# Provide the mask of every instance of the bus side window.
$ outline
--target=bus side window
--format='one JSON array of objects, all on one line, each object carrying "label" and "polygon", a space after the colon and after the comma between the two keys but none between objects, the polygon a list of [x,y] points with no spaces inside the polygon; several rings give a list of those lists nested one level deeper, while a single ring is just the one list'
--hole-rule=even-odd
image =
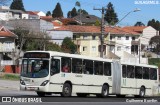
[{"label": "bus side window", "polygon": [[62,70],[60,71],[65,72],[71,72],[71,58],[66,57],[62,57],[61,60],[61,68]]},{"label": "bus side window", "polygon": [[134,78],[134,73],[135,75],[134,70],[134,66],[127,65],[127,78]]},{"label": "bus side window", "polygon": [[52,59],[51,62],[51,67],[50,74],[51,76],[55,74],[60,72],[60,60],[56,59]]},{"label": "bus side window", "polygon": [[93,61],[91,60],[84,60],[83,62],[84,68],[85,66],[84,70],[84,74],[93,74]]},{"label": "bus side window", "polygon": [[72,72],[75,73],[80,73],[81,75],[82,71],[82,66],[83,68],[82,63],[82,59],[78,59],[72,58]]},{"label": "bus side window", "polygon": [[103,62],[97,61],[95,61],[94,64],[94,74],[97,75],[103,75]]},{"label": "bus side window", "polygon": [[127,73],[126,69],[127,71],[126,66],[127,65],[122,65],[122,77],[125,78],[126,78]]},{"label": "bus side window", "polygon": [[109,63],[105,62],[104,65],[104,75],[109,76],[111,76],[111,63]]},{"label": "bus side window", "polygon": [[140,67],[136,66],[135,69],[135,78],[140,79],[142,79],[142,67]]},{"label": "bus side window", "polygon": [[149,79],[149,68],[145,67],[143,67],[143,79]]},{"label": "bus side window", "polygon": [[153,80],[157,80],[157,69],[151,68],[150,68],[150,79]]}]

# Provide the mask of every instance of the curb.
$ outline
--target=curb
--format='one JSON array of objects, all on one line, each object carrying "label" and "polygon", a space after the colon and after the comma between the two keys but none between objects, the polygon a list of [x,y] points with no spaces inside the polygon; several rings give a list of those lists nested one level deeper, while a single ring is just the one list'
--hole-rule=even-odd
[{"label": "curb", "polygon": [[19,88],[13,88],[4,86],[0,86],[0,90],[19,90]]}]

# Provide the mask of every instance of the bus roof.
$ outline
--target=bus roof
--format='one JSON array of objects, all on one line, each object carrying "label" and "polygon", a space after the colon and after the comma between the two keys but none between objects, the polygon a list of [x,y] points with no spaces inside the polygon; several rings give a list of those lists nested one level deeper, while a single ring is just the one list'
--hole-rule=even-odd
[{"label": "bus roof", "polygon": [[86,56],[86,55],[72,54],[67,53],[52,51],[28,51],[24,53],[31,52],[44,52],[42,53],[46,52],[44,53],[50,53],[50,56],[55,56],[66,57],[79,58],[83,59],[96,60],[104,61],[109,62],[113,62],[113,60],[112,59],[108,59],[97,57]]},{"label": "bus roof", "polygon": [[[66,57],[79,58],[83,59],[94,60],[108,62],[113,62],[116,60],[103,58],[97,57],[93,57],[84,55],[74,54],[65,53],[61,52],[53,51],[28,51],[24,53],[31,52],[39,52],[46,53],[50,53],[50,56],[55,56]],[[158,67],[153,65],[143,64],[129,63],[122,63],[118,60],[116,61],[118,61],[123,65],[129,65],[138,66],[149,67],[150,69],[150,67],[154,68],[158,68]]]}]

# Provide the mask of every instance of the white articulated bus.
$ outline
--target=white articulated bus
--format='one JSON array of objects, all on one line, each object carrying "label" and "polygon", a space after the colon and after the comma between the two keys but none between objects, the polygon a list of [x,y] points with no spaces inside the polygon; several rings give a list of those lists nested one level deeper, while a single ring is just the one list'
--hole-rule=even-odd
[{"label": "white articulated bus", "polygon": [[54,93],[56,94],[60,94],[65,97],[70,96],[75,92],[78,96],[82,96],[84,97],[90,94],[96,94],[97,97],[106,97],[111,94],[119,96],[132,95],[143,97],[146,95],[152,95],[157,94],[159,81],[158,74],[158,70],[156,66],[145,65],[137,64],[139,65],[133,64],[124,64],[117,61],[114,61],[110,59],[101,59],[103,58],[85,56],[74,54],[70,54],[51,51],[29,51],[24,54],[22,61],[22,64],[20,82],[20,89],[28,91],[36,91],[39,96],[45,96],[46,94],[50,94]]}]

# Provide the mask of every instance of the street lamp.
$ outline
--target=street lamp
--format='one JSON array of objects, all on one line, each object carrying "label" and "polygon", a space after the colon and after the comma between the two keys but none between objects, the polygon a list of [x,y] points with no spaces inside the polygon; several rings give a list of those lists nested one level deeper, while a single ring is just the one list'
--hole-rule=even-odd
[{"label": "street lamp", "polygon": [[135,9],[134,10],[129,12],[121,19],[113,26],[116,26],[118,24],[131,13],[133,12],[137,12],[141,10],[137,8]]}]

